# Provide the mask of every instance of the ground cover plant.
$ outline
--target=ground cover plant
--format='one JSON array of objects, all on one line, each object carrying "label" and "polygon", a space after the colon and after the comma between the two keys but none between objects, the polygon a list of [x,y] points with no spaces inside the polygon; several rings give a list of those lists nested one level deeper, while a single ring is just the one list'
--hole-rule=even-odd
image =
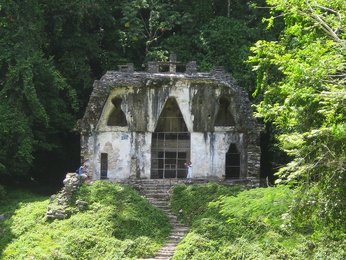
[{"label": "ground cover plant", "polygon": [[[179,186],[174,189],[171,203],[174,211],[186,222],[191,224],[191,231],[178,246],[173,259],[312,259],[345,259],[346,255],[345,247],[346,239],[344,230],[336,230],[321,221],[308,219],[294,211],[295,201],[298,197],[295,190],[285,186],[266,188],[259,188],[247,190],[240,190],[240,188],[228,188],[214,184],[199,186]],[[179,210],[178,204],[183,205]]]},{"label": "ground cover plant", "polygon": [[82,199],[88,202],[88,208],[81,212],[76,211],[70,218],[62,220],[46,221],[45,215],[49,201],[46,197],[34,195],[27,192],[9,192],[5,202],[0,204],[0,212],[6,215],[6,220],[0,222],[0,259],[28,259],[32,258],[39,259],[133,259],[152,256],[162,245],[170,230],[167,218],[162,212],[152,206],[134,190],[130,187],[104,182],[96,182],[92,185],[83,185],[76,195],[74,199]]}]

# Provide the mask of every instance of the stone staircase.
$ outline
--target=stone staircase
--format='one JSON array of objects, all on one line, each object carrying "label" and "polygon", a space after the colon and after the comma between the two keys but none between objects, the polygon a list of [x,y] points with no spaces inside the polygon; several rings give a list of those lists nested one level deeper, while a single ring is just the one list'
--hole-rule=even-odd
[{"label": "stone staircase", "polygon": [[155,257],[150,259],[171,259],[174,253],[176,246],[184,236],[188,230],[188,227],[182,224],[178,221],[176,216],[170,211],[169,204],[170,190],[172,187],[174,185],[185,182],[185,180],[156,180],[150,179],[152,180],[138,180],[133,184],[140,192],[142,194],[146,197],[151,204],[165,212],[169,219],[172,229],[167,241],[161,249],[157,253]]}]

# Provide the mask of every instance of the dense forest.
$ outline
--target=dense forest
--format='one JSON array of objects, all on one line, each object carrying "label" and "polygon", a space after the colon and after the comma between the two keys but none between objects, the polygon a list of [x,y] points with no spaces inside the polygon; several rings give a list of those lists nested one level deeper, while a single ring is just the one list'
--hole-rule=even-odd
[{"label": "dense forest", "polygon": [[[59,184],[64,174],[77,168],[79,163],[79,136],[74,130],[77,120],[82,117],[95,79],[99,79],[107,70],[117,69],[117,65],[133,61],[137,70],[143,70],[149,60],[167,60],[170,53],[175,52],[181,62],[196,60],[200,71],[206,71],[215,66],[224,66],[248,93],[254,105],[257,116],[264,126],[262,137],[262,177],[271,177],[272,172],[276,172],[276,182],[294,187],[297,192],[290,210],[297,221],[309,219],[311,226],[324,225],[338,238],[345,235],[346,209],[346,47],[346,0],[261,0],[257,1],[237,0],[91,0],[66,1],[30,0],[24,1],[0,0],[0,180],[3,185],[31,179],[41,183]],[[0,185],[0,198],[3,189]]]},{"label": "dense forest", "polygon": [[159,0],[141,1],[102,0],[98,1],[83,0],[73,1],[9,1],[3,0],[0,4],[0,27],[1,31],[0,46],[0,123],[0,175],[2,179],[14,179],[33,178],[38,181],[49,183],[59,183],[66,172],[75,170],[79,163],[79,136],[74,130],[77,120],[82,117],[91,92],[93,81],[100,78],[107,70],[115,70],[119,64],[133,62],[137,70],[143,70],[147,60],[166,60],[172,52],[176,53],[181,62],[196,60],[200,71],[208,70],[217,65],[225,66],[245,89],[252,93],[256,86],[256,75],[247,61],[250,54],[250,48],[257,40],[274,39],[278,37],[283,23],[281,18],[277,27],[268,30],[262,20],[270,15],[264,1],[258,3],[258,7],[250,1],[229,0],[199,1],[163,1]]},{"label": "dense forest", "polygon": [[281,168],[282,180],[333,180],[323,184],[332,187],[335,179],[344,180],[345,108],[345,67],[345,1],[255,1],[224,0],[204,1],[105,1],[4,1],[0,3],[1,20],[0,57],[0,123],[0,179],[14,179],[29,177],[50,183],[60,181],[63,174],[79,166],[79,136],[73,131],[77,120],[82,116],[90,94],[93,81],[99,78],[108,70],[117,69],[117,65],[132,61],[140,71],[148,60],[166,60],[171,52],[175,52],[181,61],[197,60],[200,71],[208,70],[217,65],[225,66],[242,87],[248,91],[257,105],[258,116],[266,123],[262,144],[263,158],[263,178],[289,161],[288,167]]}]

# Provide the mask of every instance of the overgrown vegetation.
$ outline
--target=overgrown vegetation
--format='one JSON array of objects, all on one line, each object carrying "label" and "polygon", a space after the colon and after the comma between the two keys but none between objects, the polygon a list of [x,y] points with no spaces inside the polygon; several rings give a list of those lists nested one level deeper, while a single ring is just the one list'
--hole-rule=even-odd
[{"label": "overgrown vegetation", "polygon": [[259,188],[248,190],[242,190],[237,187],[224,187],[213,184],[201,186],[180,186],[173,189],[172,205],[177,214],[182,211],[176,206],[182,204],[183,214],[182,219],[192,225],[190,232],[178,246],[173,259],[311,259],[344,259],[346,255],[345,247],[346,241],[345,230],[333,230],[333,226],[321,225],[317,220],[313,223],[304,216],[293,214],[291,207],[297,198],[297,191],[284,186],[268,188]]},{"label": "overgrown vegetation", "polygon": [[152,207],[146,200],[141,197],[130,187],[104,182],[97,182],[92,185],[83,185],[77,194],[75,199],[83,199],[89,203],[87,209],[72,215],[69,219],[47,222],[45,218],[48,202],[46,198],[31,194],[17,191],[8,193],[5,203],[1,203],[0,210],[6,217],[6,221],[0,221],[0,259],[27,259],[31,258],[44,259],[117,259],[149,257],[160,248],[170,230],[166,216],[157,209]]},{"label": "overgrown vegetation", "polygon": [[256,113],[266,121],[275,125],[277,138],[281,149],[291,156],[292,160],[279,170],[279,182],[297,185],[300,190],[300,198],[294,206],[307,219],[324,219],[326,224],[333,223],[336,228],[343,228],[346,221],[346,209],[344,199],[346,195],[346,79],[345,71],[346,66],[346,6],[345,1],[339,0],[298,1],[294,0],[266,0],[271,7],[272,18],[268,20],[270,26],[274,26],[278,16],[283,18],[285,27],[277,41],[260,41],[252,48],[253,56],[249,59],[257,73],[257,97],[259,101]]},{"label": "overgrown vegetation", "polygon": [[[0,180],[31,176],[40,181],[59,179],[72,167],[77,168],[79,140],[71,132],[77,119],[82,115],[92,87],[92,81],[99,78],[106,70],[115,69],[119,63],[134,62],[138,70],[149,59],[167,59],[169,52],[177,52],[180,61],[196,60],[201,69],[209,69],[216,64],[226,66],[243,88],[251,90],[256,86],[255,97],[257,115],[270,125],[268,139],[280,143],[280,149],[288,154],[292,161],[280,170],[280,181],[295,186],[295,192],[282,187],[265,190],[243,191],[236,198],[228,195],[239,192],[210,184],[203,193],[196,187],[180,187],[175,191],[172,206],[185,221],[193,224],[194,229],[177,252],[176,257],[202,259],[228,256],[242,258],[263,258],[271,256],[279,258],[339,258],[344,255],[346,211],[344,199],[346,195],[346,99],[345,87],[346,5],[344,0],[245,0],[211,0],[152,1],[140,0],[18,1],[1,0],[0,8]],[[105,206],[85,187],[81,195],[93,200],[88,211],[78,213],[85,232],[75,234],[69,229],[71,240],[75,236],[86,245],[79,247],[62,240],[59,223],[66,223],[65,227],[70,227],[79,221],[74,216],[67,220],[49,223],[50,232],[43,233],[45,223],[42,216],[47,200],[30,196],[11,210],[1,203],[1,211],[14,216],[1,223],[1,246],[6,256],[20,257],[26,253],[70,258],[74,251],[95,257],[102,252],[102,245],[125,255],[134,239],[147,239],[131,229],[134,224],[122,223],[118,215],[112,215],[104,208],[117,206]],[[108,220],[94,228],[88,226],[92,213]],[[259,203],[269,206],[277,211],[268,216]],[[123,224],[130,229],[123,234],[112,222]],[[10,192],[7,202],[19,200],[20,195]],[[198,231],[203,224],[210,232],[205,235]],[[125,240],[109,237],[111,230]],[[270,199],[273,194],[281,198],[283,202]],[[0,200],[4,193],[0,185]],[[19,228],[19,221],[23,221],[23,228]],[[248,58],[251,45],[252,57]],[[264,30],[264,19],[268,30]],[[243,196],[244,202],[237,200]]]},{"label": "overgrown vegetation", "polygon": [[234,195],[244,189],[244,187],[238,186],[232,186],[234,187],[219,185],[215,183],[208,183],[207,185],[199,186],[195,185],[189,186],[182,185],[174,187],[174,191],[171,198],[170,204],[172,209],[177,215],[180,218],[186,223],[190,225],[197,219],[207,210],[209,202],[217,200],[220,196],[227,195]]},{"label": "overgrown vegetation", "polygon": [[266,9],[256,9],[251,7],[251,1],[197,0],[166,1],[158,0],[121,0],[37,1],[16,1],[0,0],[0,7],[0,144],[0,178],[19,178],[31,176],[40,181],[50,182],[60,180],[66,172],[76,169],[79,165],[79,139],[72,131],[76,122],[83,114],[95,79],[99,79],[107,70],[117,69],[117,65],[133,61],[137,70],[143,70],[145,62],[149,60],[167,60],[170,52],[176,52],[181,62],[196,60],[202,70],[209,69],[216,65],[226,66],[242,84],[244,88],[254,88],[254,74],[249,66],[244,66],[243,61],[250,55],[249,47],[263,36],[261,17],[268,13]]}]

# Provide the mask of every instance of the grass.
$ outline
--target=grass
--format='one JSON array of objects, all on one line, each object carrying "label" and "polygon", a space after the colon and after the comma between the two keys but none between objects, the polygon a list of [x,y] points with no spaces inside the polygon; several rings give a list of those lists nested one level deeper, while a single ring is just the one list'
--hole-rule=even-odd
[{"label": "grass", "polygon": [[171,202],[172,208],[184,222],[191,225],[190,232],[178,246],[173,259],[213,259],[217,260],[228,259],[346,259],[346,235],[330,227],[316,224],[310,228],[302,229],[302,226],[310,226],[310,219],[296,219],[291,210],[291,206],[296,197],[295,191],[283,186],[268,188],[259,188],[247,190],[237,187],[227,187],[215,184],[210,184],[201,186],[179,186],[174,189]]},{"label": "grass", "polygon": [[104,182],[97,182],[92,185],[83,185],[76,195],[74,199],[82,199],[88,202],[88,209],[73,214],[69,219],[47,221],[45,215],[49,201],[46,197],[34,195],[30,193],[17,191],[8,192],[7,200],[0,205],[0,213],[7,216],[6,220],[0,222],[0,259],[7,259],[133,259],[153,256],[162,245],[169,233],[170,229],[167,218],[162,212],[153,207],[130,187]]},{"label": "grass", "polygon": [[[191,226],[190,231],[176,249],[174,259],[209,259],[213,260],[234,259],[346,259],[346,240],[345,229],[329,225],[317,216],[308,219],[302,210],[299,215],[295,213],[292,206],[297,200],[296,190],[283,186],[268,188],[259,188],[247,190],[237,186],[226,186],[210,183],[205,185],[181,185],[174,188],[171,200],[171,207],[181,220]],[[162,246],[170,230],[167,218],[162,212],[153,207],[130,187],[104,182],[97,182],[92,185],[83,185],[73,199],[87,200],[89,206],[81,212],[74,208],[70,219],[47,221],[45,215],[49,201],[47,197],[23,191],[7,191],[7,195],[0,202],[0,215],[5,214],[6,220],[0,222],[0,259],[134,259],[150,257]]]}]

